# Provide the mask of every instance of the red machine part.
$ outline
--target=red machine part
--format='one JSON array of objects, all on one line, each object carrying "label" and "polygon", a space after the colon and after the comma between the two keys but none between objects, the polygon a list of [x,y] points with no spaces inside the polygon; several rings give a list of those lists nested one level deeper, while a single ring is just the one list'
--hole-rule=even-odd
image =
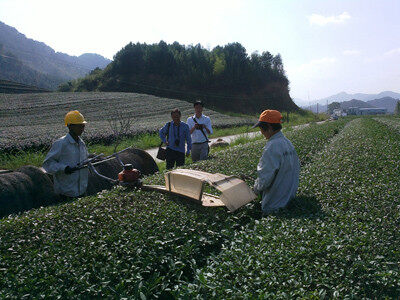
[{"label": "red machine part", "polygon": [[131,164],[128,164],[124,165],[124,170],[118,174],[118,177],[119,181],[129,183],[138,181],[141,175],[140,171],[136,169],[133,169],[132,165]]}]

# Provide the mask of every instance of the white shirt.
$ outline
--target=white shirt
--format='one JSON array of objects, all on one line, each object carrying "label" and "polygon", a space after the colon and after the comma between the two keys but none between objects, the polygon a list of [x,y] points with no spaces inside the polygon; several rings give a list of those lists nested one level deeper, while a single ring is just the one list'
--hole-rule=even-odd
[{"label": "white shirt", "polygon": [[78,144],[69,133],[66,135],[54,142],[43,163],[43,168],[49,173],[53,175],[54,183],[54,189],[56,194],[59,194],[72,197],[76,197],[85,193],[88,183],[88,169],[86,168],[78,170],[70,174],[65,174],[64,170],[67,166],[74,167],[80,162],[86,160],[88,157],[88,152],[84,142],[80,137],[78,140]]},{"label": "white shirt", "polygon": [[299,182],[299,178],[300,166],[298,157],[295,149],[290,141],[279,131],[269,139],[265,146],[257,168],[258,177],[255,182],[254,189],[256,193],[262,192],[262,209],[264,213],[269,213],[279,208],[285,207],[291,199],[295,197]]},{"label": "white shirt", "polygon": [[[203,115],[199,118],[198,119],[195,115],[190,117],[187,119],[187,123],[189,127],[190,130],[194,127],[196,123],[194,122],[193,118],[195,118],[198,124],[204,124],[210,132],[211,135],[213,132],[210,118],[209,117],[202,114]],[[206,142],[208,138],[208,134],[205,128],[204,127],[203,132],[207,135],[207,139],[201,131],[202,130],[195,129],[191,135],[192,140],[192,144],[195,143],[202,143]]]}]

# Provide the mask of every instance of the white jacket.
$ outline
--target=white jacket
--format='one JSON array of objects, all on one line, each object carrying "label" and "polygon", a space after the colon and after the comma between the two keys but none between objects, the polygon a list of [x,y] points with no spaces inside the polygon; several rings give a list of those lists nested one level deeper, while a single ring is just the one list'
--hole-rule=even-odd
[{"label": "white jacket", "polygon": [[67,166],[74,167],[80,162],[86,160],[88,157],[88,152],[84,142],[80,137],[77,143],[69,133],[66,135],[54,142],[43,163],[43,168],[49,173],[53,175],[54,183],[54,189],[56,194],[59,194],[72,197],[76,197],[85,193],[88,183],[88,169],[86,168],[78,170],[70,174],[65,174],[64,170]]},{"label": "white jacket", "polygon": [[263,213],[269,213],[279,208],[285,207],[291,199],[295,197],[299,182],[299,178],[300,166],[298,157],[295,149],[291,142],[279,131],[269,139],[265,146],[257,168],[258,177],[255,182],[254,189],[256,193],[262,193],[262,209]]},{"label": "white jacket", "polygon": [[[210,136],[213,132],[211,121],[209,117],[202,114],[203,115],[199,118],[198,118],[194,115],[188,118],[187,121],[187,125],[189,126],[189,130],[191,130],[195,125],[194,118],[193,120],[194,117],[199,124],[204,124],[210,132]],[[205,129],[203,129],[203,131],[207,137],[207,140],[201,130],[195,129],[191,135],[192,143],[203,143],[207,141],[209,135]]]}]

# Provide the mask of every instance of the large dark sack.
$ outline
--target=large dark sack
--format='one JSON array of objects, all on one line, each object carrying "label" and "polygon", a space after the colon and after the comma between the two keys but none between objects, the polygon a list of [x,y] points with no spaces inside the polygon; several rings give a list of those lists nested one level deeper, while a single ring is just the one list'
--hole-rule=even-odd
[{"label": "large dark sack", "polygon": [[143,150],[132,148],[130,148],[119,155],[120,158],[124,164],[132,164],[134,168],[138,169],[143,175],[150,175],[155,173],[159,171],[158,167],[155,161],[150,154]]},{"label": "large dark sack", "polygon": [[32,191],[34,187],[33,183],[29,176],[20,172],[11,172],[13,173],[1,174],[0,177],[0,217],[8,215],[12,213],[16,213],[27,210],[31,209],[33,205]]},{"label": "large dark sack", "polygon": [[33,183],[33,188],[31,192],[33,201],[33,207],[37,207],[50,205],[58,202],[58,195],[55,194],[53,184],[51,180],[47,174],[43,172],[40,168],[33,166],[27,165],[29,166],[24,166],[18,169],[17,171],[25,174],[30,177]]}]

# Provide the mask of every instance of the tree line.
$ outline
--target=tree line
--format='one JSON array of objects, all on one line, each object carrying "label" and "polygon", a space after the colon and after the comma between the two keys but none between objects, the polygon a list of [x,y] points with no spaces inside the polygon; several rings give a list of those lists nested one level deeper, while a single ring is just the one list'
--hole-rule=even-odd
[{"label": "tree line", "polygon": [[211,107],[224,110],[240,112],[257,113],[264,109],[269,108],[290,111],[297,110],[297,107],[290,98],[288,86],[289,82],[285,74],[281,54],[273,55],[267,51],[260,54],[256,52],[248,55],[245,48],[239,43],[233,43],[222,46],[218,46],[211,50],[203,48],[200,44],[193,46],[182,45],[177,42],[170,44],[161,41],[156,44],[129,43],[115,55],[113,61],[103,70],[96,68],[88,76],[62,84],[59,88],[60,91],[112,91],[144,93],[190,101],[200,99]]}]

